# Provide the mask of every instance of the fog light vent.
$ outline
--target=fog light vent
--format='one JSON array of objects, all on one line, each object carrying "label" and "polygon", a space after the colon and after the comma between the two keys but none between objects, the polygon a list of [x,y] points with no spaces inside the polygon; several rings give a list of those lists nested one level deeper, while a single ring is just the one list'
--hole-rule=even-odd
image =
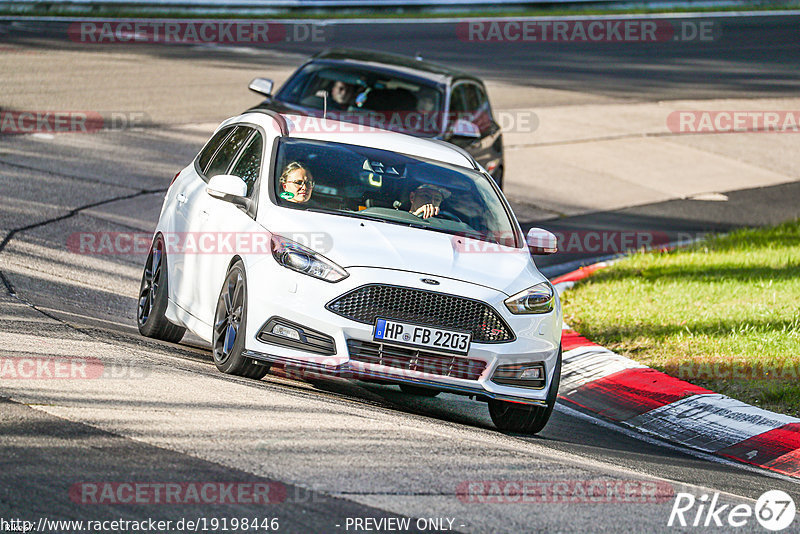
[{"label": "fog light vent", "polygon": [[287,320],[280,317],[271,317],[262,327],[256,337],[261,342],[322,354],[332,355],[336,354],[335,342],[331,336]]},{"label": "fog light vent", "polygon": [[510,364],[498,366],[491,379],[495,383],[502,385],[540,389],[544,387],[545,383],[545,368],[543,362],[532,362],[530,363]]}]

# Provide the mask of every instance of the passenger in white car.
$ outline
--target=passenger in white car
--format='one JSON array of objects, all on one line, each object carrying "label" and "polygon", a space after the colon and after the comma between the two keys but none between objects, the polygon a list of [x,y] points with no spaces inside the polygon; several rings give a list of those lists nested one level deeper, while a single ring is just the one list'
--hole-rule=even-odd
[{"label": "passenger in white car", "polygon": [[279,194],[280,198],[296,203],[305,203],[309,201],[313,192],[314,182],[311,172],[301,163],[297,161],[292,161],[286,166],[279,179],[283,191]]}]

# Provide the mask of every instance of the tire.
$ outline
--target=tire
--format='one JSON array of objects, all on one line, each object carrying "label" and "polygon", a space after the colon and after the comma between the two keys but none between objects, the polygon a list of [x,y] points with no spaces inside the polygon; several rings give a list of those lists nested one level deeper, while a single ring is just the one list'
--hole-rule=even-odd
[{"label": "tire", "polygon": [[137,309],[137,325],[140,333],[144,336],[174,343],[180,342],[185,333],[186,329],[169,322],[165,315],[168,299],[168,281],[167,258],[163,238],[158,234],[152,245],[146,261],[141,281]]},{"label": "tire", "polygon": [[246,278],[243,263],[238,260],[230,269],[227,274],[218,298],[215,314],[212,339],[212,350],[214,362],[217,368],[224,373],[258,380],[264,377],[269,371],[269,365],[256,364],[244,356],[246,332],[247,298]]},{"label": "tire", "polygon": [[546,400],[547,406],[537,406],[523,405],[505,401],[489,400],[488,405],[491,418],[498,429],[503,431],[526,434],[535,434],[543,430],[548,422],[554,408],[556,401],[560,382],[562,351],[560,346],[553,378]]},{"label": "tire", "polygon": [[441,392],[438,390],[425,387],[408,384],[399,384],[400,390],[405,394],[431,398],[436,396]]}]

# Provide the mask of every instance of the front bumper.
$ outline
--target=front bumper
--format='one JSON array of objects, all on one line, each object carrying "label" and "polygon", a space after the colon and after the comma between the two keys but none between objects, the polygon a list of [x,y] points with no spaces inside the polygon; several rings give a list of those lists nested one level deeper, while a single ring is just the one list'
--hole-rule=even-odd
[{"label": "front bumper", "polygon": [[322,375],[357,380],[379,381],[397,384],[403,383],[420,386],[425,386],[445,392],[474,397],[478,400],[484,400],[493,399],[538,406],[546,406],[546,401],[539,399],[531,399],[488,391],[479,385],[463,385],[453,384],[439,380],[429,380],[418,378],[408,378],[396,373],[384,372],[377,370],[362,369],[351,366],[349,362],[336,366],[328,366],[320,363],[295,360],[253,351],[245,351],[245,356],[257,361],[284,365],[309,376]]},{"label": "front bumper", "polygon": [[[267,277],[249,277],[249,291],[246,356],[254,360],[290,366],[308,373],[425,386],[443,391],[472,396],[483,400],[494,399],[537,405],[544,405],[557,359],[561,335],[561,315],[560,302],[551,313],[536,315],[512,315],[502,303],[509,296],[490,288],[456,280],[436,277],[442,284],[436,288],[438,292],[478,300],[491,306],[511,328],[515,337],[512,342],[488,343],[473,342],[466,359],[483,362],[482,371],[468,379],[422,371],[413,366],[402,368],[351,358],[348,340],[373,344],[373,325],[360,323],[333,313],[324,306],[333,299],[365,284],[383,284],[430,290],[421,280],[424,274],[380,269],[351,267],[349,278],[340,283],[332,284],[316,280],[284,269]],[[261,341],[256,336],[269,317],[279,317],[332,337],[335,343],[335,354],[322,355]],[[546,381],[541,388],[520,387],[498,384],[491,379],[499,365],[541,362],[545,366]],[[272,295],[269,299],[255,299],[253,295]]]}]

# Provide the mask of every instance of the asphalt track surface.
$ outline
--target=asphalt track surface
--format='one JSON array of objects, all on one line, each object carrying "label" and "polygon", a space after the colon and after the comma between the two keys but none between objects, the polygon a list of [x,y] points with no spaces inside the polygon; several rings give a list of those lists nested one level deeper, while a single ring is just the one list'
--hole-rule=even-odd
[{"label": "asphalt track surface", "polygon": [[[796,482],[704,458],[559,407],[539,437],[507,435],[494,431],[483,404],[448,395],[432,400],[404,396],[394,387],[336,381],[303,382],[269,375],[259,383],[222,375],[213,368],[206,346],[190,336],[176,346],[142,338],[135,330],[134,307],[143,254],[79,257],[65,249],[69,234],[90,231],[153,231],[166,181],[195,154],[205,135],[166,120],[157,128],[49,138],[19,135],[0,139],[1,268],[5,290],[0,300],[4,356],[40,356],[47,353],[110,358],[145,372],[146,378],[85,381],[3,381],[0,393],[0,518],[85,519],[279,516],[283,532],[346,532],[347,517],[453,517],[453,530],[469,532],[574,531],[673,531],[666,526],[673,500],[670,492],[721,493],[723,502],[750,503],[768,489],[783,489],[798,498]],[[800,77],[796,18],[725,19],[722,35],[732,37],[709,48],[676,43],[676,48],[632,49],[611,44],[531,48],[529,53],[439,39],[436,26],[418,25],[335,27],[326,44],[358,45],[405,52],[428,49],[435,58],[497,80],[564,89],[579,83],[586,94],[613,98],[656,99],[794,94]],[[555,229],[596,225],[662,228],[668,232],[696,232],[775,222],[798,215],[798,186],[788,185],[732,193],[730,202],[713,207],[681,200],[559,220],[523,221]],[[270,505],[86,505],[69,498],[72,485],[89,481],[136,482],[277,482],[285,485],[286,500]],[[671,488],[658,502],[494,504],[466,502],[457,495],[459,484],[469,480],[597,481],[661,481]],[[23,31],[5,32],[5,42],[32,51],[62,46],[53,25],[25,22]],[[151,47],[146,53],[190,60],[199,54],[194,47]],[[50,109],[65,95],[49,95],[44,83],[28,87]],[[313,44],[285,44],[286,52],[310,53]],[[202,119],[215,102],[192,101]],[[254,60],[220,52],[252,70]],[[282,59],[280,46],[272,60],[291,65],[296,59]],[[42,73],[41,81],[68,75],[64,72]],[[85,52],[101,63],[104,52],[97,49]],[[757,523],[736,531],[760,531]],[[169,81],[153,79],[152,86],[168,85]],[[576,258],[553,258],[559,263]]]}]

